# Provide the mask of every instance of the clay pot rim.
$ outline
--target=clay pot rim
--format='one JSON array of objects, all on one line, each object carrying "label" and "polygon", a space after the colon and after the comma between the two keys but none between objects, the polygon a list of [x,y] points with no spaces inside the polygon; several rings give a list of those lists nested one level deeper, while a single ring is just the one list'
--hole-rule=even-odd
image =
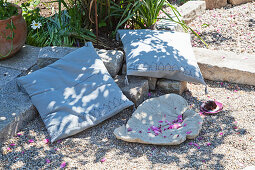
[{"label": "clay pot rim", "polygon": [[15,4],[11,3],[10,4],[15,7],[16,7],[18,11],[18,15],[14,15],[9,18],[8,18],[4,20],[0,20],[0,23],[6,23],[10,21],[12,18],[12,20],[16,20],[16,18],[22,17],[22,11],[21,7]]}]

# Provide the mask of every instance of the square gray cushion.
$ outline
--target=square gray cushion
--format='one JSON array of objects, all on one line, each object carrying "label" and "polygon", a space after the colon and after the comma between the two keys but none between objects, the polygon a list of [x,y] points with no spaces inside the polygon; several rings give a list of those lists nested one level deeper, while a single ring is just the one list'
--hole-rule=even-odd
[{"label": "square gray cushion", "polygon": [[196,61],[192,48],[190,40],[190,34],[178,32],[174,32],[161,30],[152,30],[142,29],[140,30],[118,30],[117,38],[120,38],[123,44],[126,56],[127,74],[128,75],[144,76],[148,77],[165,78],[175,80],[192,82],[196,82],[200,83],[205,84],[204,80]]},{"label": "square gray cushion", "polygon": [[81,48],[69,54],[52,64],[44,68],[23,77],[18,78],[18,84],[24,88],[31,98],[32,102],[39,112],[51,137],[52,142],[65,137],[73,135],[83,130],[95,125],[116,114],[122,110],[134,104],[127,99],[111,77],[106,68],[90,42],[86,46]]}]

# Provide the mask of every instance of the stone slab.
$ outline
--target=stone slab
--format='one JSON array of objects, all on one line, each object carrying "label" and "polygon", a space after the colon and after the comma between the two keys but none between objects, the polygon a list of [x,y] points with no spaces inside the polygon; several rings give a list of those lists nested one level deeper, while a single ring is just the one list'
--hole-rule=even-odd
[{"label": "stone slab", "polygon": [[249,2],[252,2],[252,0],[228,0],[228,4],[229,3],[233,5],[238,5]]},{"label": "stone slab", "polygon": [[35,47],[27,45],[24,45],[19,52],[14,55],[13,57],[3,60],[0,61],[0,66],[4,67],[18,70],[22,71],[26,71],[34,65],[36,64],[38,55],[39,53],[40,48],[39,47]]},{"label": "stone slab", "polygon": [[6,84],[21,74],[21,71],[13,69],[2,67],[0,67],[0,89]]},{"label": "stone slab", "polygon": [[[41,49],[38,56],[37,65],[41,68],[53,63],[59,59],[79,48],[71,47],[45,47]],[[121,51],[116,50],[112,50],[96,49],[97,52],[100,57],[104,63],[108,71],[111,75],[113,77],[117,75],[117,74],[120,70],[122,66],[122,62],[124,57],[124,53]]]},{"label": "stone slab", "polygon": [[239,55],[232,52],[230,52],[219,50],[213,50],[201,48],[193,48],[197,61],[204,78],[210,80],[223,81],[227,81],[233,83],[252,85],[255,85],[255,55],[247,54],[239,54]]},{"label": "stone slab", "polygon": [[114,79],[117,84],[120,88],[126,97],[132,101],[135,105],[136,107],[142,103],[146,98],[148,96],[149,88],[148,81],[146,78],[140,77],[128,76],[128,84],[125,83],[125,76],[123,75],[117,75]]},{"label": "stone slab", "polygon": [[14,79],[5,86],[4,88],[0,89],[0,109],[1,107],[0,114],[0,142],[2,142],[7,139],[15,135],[19,130],[21,128],[38,115],[36,110],[32,103],[31,102],[29,97],[27,94],[20,92],[18,88],[16,83],[16,79]]},{"label": "stone slab", "polygon": [[206,4],[205,1],[189,1],[187,2],[178,8],[178,10],[181,14],[182,18],[183,16],[183,21],[187,24],[191,22],[192,20],[201,15],[205,12],[206,8]]},{"label": "stone slab", "polygon": [[187,91],[187,82],[175,81],[176,80],[162,79],[158,79],[157,84],[157,89],[158,89],[166,93],[171,93],[182,94],[186,89]]},{"label": "stone slab", "polygon": [[223,7],[227,5],[227,1],[229,0],[205,0],[206,4],[206,9],[223,8],[221,7]]},{"label": "stone slab", "polygon": [[196,112],[188,109],[188,104],[186,100],[182,97],[178,95],[174,94],[168,94],[158,97],[149,99],[142,103],[136,110],[132,115],[132,117],[128,120],[127,124],[120,127],[114,130],[114,133],[117,138],[129,142],[134,142],[147,144],[162,145],[177,145],[183,142],[187,139],[193,139],[197,137],[202,127],[203,120],[200,115]]}]

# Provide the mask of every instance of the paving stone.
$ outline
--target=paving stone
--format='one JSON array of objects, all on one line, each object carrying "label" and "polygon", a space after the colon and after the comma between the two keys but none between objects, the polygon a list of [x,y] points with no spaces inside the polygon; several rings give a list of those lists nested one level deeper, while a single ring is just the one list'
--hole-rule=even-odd
[{"label": "paving stone", "polygon": [[208,9],[221,8],[227,5],[227,0],[205,0],[206,4],[206,9]]},{"label": "paving stone", "polygon": [[13,69],[2,67],[0,67],[0,89],[6,84],[21,74],[21,71]]},{"label": "paving stone", "polygon": [[[177,145],[182,143],[187,139],[193,139],[197,137],[202,127],[203,120],[200,115],[196,112],[188,109],[188,104],[186,100],[182,97],[178,95],[174,94],[168,94],[156,98],[152,98],[147,100],[140,105],[132,115],[132,117],[128,120],[127,124],[120,127],[114,130],[114,133],[117,138],[129,142],[134,142],[147,144],[162,145]],[[160,125],[165,126],[165,130],[162,128],[159,129]],[[171,126],[167,126],[168,122],[173,124]]]},{"label": "paving stone", "polygon": [[233,5],[238,5],[249,2],[252,2],[252,0],[228,0],[228,4],[229,3]]},{"label": "paving stone", "polygon": [[186,89],[187,91],[187,82],[175,81],[176,80],[162,79],[158,79],[157,84],[157,89],[158,89],[166,93],[171,93],[182,94]]},{"label": "paving stone", "polygon": [[205,12],[206,8],[206,4],[205,1],[189,1],[187,2],[178,8],[178,10],[181,14],[183,18],[183,21],[187,24],[191,22],[192,20],[201,15]]},{"label": "paving stone", "polygon": [[26,45],[22,47],[21,50],[12,57],[1,61],[0,64],[0,66],[4,67],[18,70],[22,71],[26,71],[34,65],[36,64],[38,55],[40,49],[39,47],[35,47],[27,45]]},{"label": "paving stone", "polygon": [[129,99],[134,103],[136,107],[142,103],[146,98],[148,96],[149,88],[148,81],[146,78],[140,77],[128,76],[128,80],[129,84],[127,86],[125,83],[125,76],[123,75],[117,75],[114,79],[117,84],[126,96]]},{"label": "paving stone", "polygon": [[148,77],[150,78],[146,78],[148,79],[149,87],[150,90],[155,90],[156,89],[157,79],[158,78]]},{"label": "paving stone", "polygon": [[16,79],[15,79],[6,84],[5,88],[0,89],[0,109],[1,107],[0,114],[0,142],[2,142],[7,139],[15,135],[20,128],[24,127],[24,125],[38,115],[36,110],[32,103],[31,102],[29,97],[27,94],[20,92],[16,84]]},{"label": "paving stone", "polygon": [[[41,49],[38,56],[37,65],[41,68],[53,63],[59,59],[79,48],[67,47],[45,47]],[[96,50],[98,54],[101,58],[105,65],[108,71],[111,75],[113,78],[119,72],[122,66],[122,63],[124,54],[122,51],[112,50],[96,49]]]},{"label": "paving stone", "polygon": [[250,85],[255,85],[255,55],[247,54],[241,54],[239,55],[232,52],[230,52],[219,50],[213,50],[201,48],[193,48],[197,61],[204,78],[209,80],[222,81],[227,81],[233,83],[245,84]]}]

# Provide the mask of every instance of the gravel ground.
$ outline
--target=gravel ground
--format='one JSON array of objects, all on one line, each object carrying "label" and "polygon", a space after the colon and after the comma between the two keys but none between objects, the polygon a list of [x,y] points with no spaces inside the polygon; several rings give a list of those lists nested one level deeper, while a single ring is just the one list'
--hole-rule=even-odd
[{"label": "gravel ground", "polygon": [[[199,107],[203,101],[216,99],[224,104],[224,111],[215,115],[208,115],[204,116],[204,124],[199,136],[195,139],[186,141],[180,145],[176,146],[156,146],[133,143],[129,143],[116,139],[113,133],[114,129],[126,123],[133,113],[128,109],[92,128],[71,137],[52,144],[46,142],[49,137],[42,121],[39,117],[31,122],[14,137],[8,140],[4,143],[0,144],[0,169],[14,169],[18,168],[31,169],[56,169],[63,167],[70,169],[136,169],[225,169],[242,169],[248,166],[255,166],[255,87],[221,82],[207,81],[208,86],[209,95],[204,95],[203,85],[194,84],[188,84],[189,91],[182,95],[189,103],[191,108],[198,111]],[[254,32],[255,26],[249,27],[250,19],[255,19],[254,2],[231,8],[212,10],[208,11],[202,16],[190,24],[193,28],[202,33],[211,48],[228,50],[236,52],[242,52],[255,53],[255,39]],[[198,143],[200,149],[189,145],[190,142]],[[151,95],[156,97],[162,93],[156,92]],[[208,27],[200,27],[205,23],[209,23]],[[237,25],[235,26],[229,27],[232,23]],[[227,20],[232,16],[233,19]]]},{"label": "gravel ground", "polygon": [[[203,39],[208,43],[210,49],[219,50],[223,50],[232,51],[238,53],[255,53],[255,1],[248,3],[237,6],[233,6],[229,5],[226,7],[220,9],[208,10],[201,16],[197,18],[190,23],[189,26],[198,32]],[[198,47],[205,47],[198,39],[194,38],[193,42],[193,46]]]},{"label": "gravel ground", "polygon": [[[216,115],[210,115],[204,116],[204,124],[199,136],[195,139],[186,141],[180,145],[176,146],[156,146],[133,143],[129,143],[116,139],[113,133],[114,129],[126,123],[131,116],[132,112],[128,109],[96,126],[69,138],[57,142],[52,144],[46,144],[44,140],[49,138],[42,121],[39,117],[34,120],[15,137],[12,138],[1,145],[0,164],[0,169],[19,168],[37,169],[42,168],[59,168],[64,161],[68,169],[72,168],[81,169],[131,169],[135,168],[140,169],[178,169],[182,168],[189,169],[240,169],[248,166],[255,165],[255,131],[254,127],[255,115],[255,102],[255,87],[218,82],[207,81],[209,88],[209,95],[204,95],[203,85],[188,84],[189,91],[182,95],[187,99],[192,108],[198,111],[201,102],[211,99],[216,99],[224,104],[224,110]],[[191,141],[198,144],[200,148],[188,145]],[[154,96],[160,93],[153,93]],[[105,158],[105,162],[100,161]]]}]

